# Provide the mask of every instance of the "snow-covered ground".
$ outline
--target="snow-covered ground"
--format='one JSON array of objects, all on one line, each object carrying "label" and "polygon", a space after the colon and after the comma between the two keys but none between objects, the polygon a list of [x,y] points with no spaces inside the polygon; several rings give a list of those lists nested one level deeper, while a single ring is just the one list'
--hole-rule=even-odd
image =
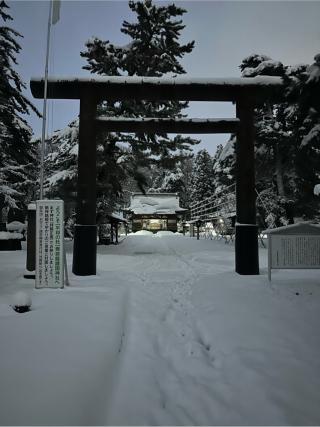
[{"label": "snow-covered ground", "polygon": [[[129,235],[119,246],[98,246],[98,275],[87,277],[70,276],[71,286],[61,290],[33,289],[34,281],[23,278],[26,251],[0,252],[0,318],[0,425],[315,425],[320,423],[320,343],[319,324],[320,302],[320,270],[273,270],[271,284],[267,279],[267,249],[260,249],[261,276],[241,276],[234,273],[234,246],[220,241],[202,240],[179,236]],[[15,313],[10,306],[15,293],[25,289],[32,299],[32,311],[22,314]],[[68,251],[68,262],[71,263],[71,246]]]}]

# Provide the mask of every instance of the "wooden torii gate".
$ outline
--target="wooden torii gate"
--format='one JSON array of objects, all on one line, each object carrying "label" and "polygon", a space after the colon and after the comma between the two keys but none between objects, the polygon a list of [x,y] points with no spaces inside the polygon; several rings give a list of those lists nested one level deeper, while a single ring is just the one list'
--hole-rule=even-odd
[{"label": "wooden torii gate", "polygon": [[[73,273],[77,275],[96,275],[96,148],[95,139],[98,131],[109,131],[147,133],[237,133],[236,154],[236,215],[235,272],[245,275],[259,274],[258,239],[256,220],[256,205],[254,152],[254,130],[253,113],[254,107],[267,100],[275,102],[282,98],[283,86],[282,78],[276,77],[232,78],[205,78],[191,79],[183,77],[171,78],[137,77],[64,78],[48,78],[47,95],[48,99],[80,99],[80,107],[78,174],[76,220],[73,255]],[[97,104],[103,100],[120,101],[125,99],[148,100],[154,101],[167,100],[192,101],[226,101],[236,103],[236,119],[165,119],[145,118],[133,119],[114,117],[96,117]],[[30,83],[32,95],[36,98],[44,98],[44,78],[32,78]]]}]

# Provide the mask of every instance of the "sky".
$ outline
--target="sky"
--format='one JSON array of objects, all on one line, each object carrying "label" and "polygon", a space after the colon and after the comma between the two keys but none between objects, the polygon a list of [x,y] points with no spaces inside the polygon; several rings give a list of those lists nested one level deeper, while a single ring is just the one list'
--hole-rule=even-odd
[{"label": "sky", "polygon": [[[174,1],[188,11],[183,16],[183,21],[186,26],[181,35],[181,42],[185,43],[195,39],[195,47],[193,51],[181,60],[188,77],[240,77],[239,65],[245,57],[253,53],[265,54],[288,65],[303,63],[312,63],[315,55],[320,52],[320,1]],[[133,21],[134,17],[126,1],[96,1],[62,0],[60,12],[60,20],[52,27],[50,51],[49,76],[90,76],[89,71],[83,70],[86,61],[79,54],[84,48],[86,40],[93,36],[119,44],[127,44],[129,39],[119,31],[123,20]],[[15,19],[8,24],[24,36],[19,42],[22,48],[17,58],[18,63],[16,69],[27,86],[25,94],[42,112],[42,101],[33,99],[29,86],[31,76],[44,76],[47,26],[49,9],[49,2],[44,0],[38,1],[20,0],[8,1],[11,16]],[[49,101],[48,122],[48,133],[63,128],[79,114],[79,102],[68,100]],[[227,103],[208,103],[192,102],[187,112],[189,117],[215,118],[234,117],[235,113],[234,105]],[[196,135],[202,142],[197,149],[205,148],[213,155],[218,144],[228,141],[228,135],[217,135]],[[27,119],[33,129],[35,137],[41,133],[42,120],[32,113]],[[164,1],[154,3],[173,3]]]}]

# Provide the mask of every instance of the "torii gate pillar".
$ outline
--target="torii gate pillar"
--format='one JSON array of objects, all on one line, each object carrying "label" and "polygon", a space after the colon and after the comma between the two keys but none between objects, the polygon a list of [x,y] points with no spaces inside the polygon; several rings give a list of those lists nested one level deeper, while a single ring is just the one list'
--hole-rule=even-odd
[{"label": "torii gate pillar", "polygon": [[259,274],[258,237],[258,227],[256,224],[256,204],[255,181],[254,136],[254,103],[248,99],[241,99],[237,101],[236,110],[236,114],[240,121],[239,129],[237,133],[236,150],[236,214],[237,222],[236,226],[235,255],[236,272],[240,274],[249,275]]},{"label": "torii gate pillar", "polygon": [[96,275],[97,234],[96,217],[96,139],[95,121],[97,102],[90,89],[83,91],[80,100],[79,142],[78,165],[77,198],[76,221],[74,238],[73,261],[73,265],[72,270],[75,275]]}]

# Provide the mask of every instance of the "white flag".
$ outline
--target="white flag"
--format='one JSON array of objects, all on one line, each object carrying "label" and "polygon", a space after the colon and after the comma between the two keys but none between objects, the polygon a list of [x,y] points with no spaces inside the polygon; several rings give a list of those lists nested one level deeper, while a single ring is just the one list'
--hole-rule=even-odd
[{"label": "white flag", "polygon": [[61,1],[59,0],[52,0],[52,23],[53,25],[57,23],[59,21],[60,17],[60,11]]}]

